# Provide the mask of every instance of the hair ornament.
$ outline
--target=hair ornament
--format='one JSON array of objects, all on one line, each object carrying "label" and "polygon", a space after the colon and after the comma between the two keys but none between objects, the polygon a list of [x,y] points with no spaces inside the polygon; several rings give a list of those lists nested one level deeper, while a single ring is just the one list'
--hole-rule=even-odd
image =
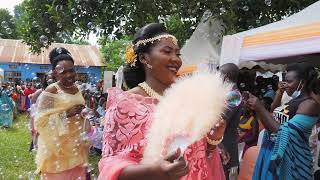
[{"label": "hair ornament", "polygon": [[129,45],[128,45],[126,49],[125,56],[126,63],[130,65],[131,67],[135,66],[136,60],[137,62],[137,54],[135,52],[132,44],[131,44]]},{"label": "hair ornament", "polygon": [[174,44],[177,45],[179,44],[177,43],[178,41],[175,36],[168,34],[161,34],[163,35],[154,36],[156,37],[146,39],[140,40],[134,45],[137,47],[139,47],[141,45],[146,45],[148,43],[154,43],[154,41],[161,40],[163,38],[170,38],[172,39]]}]

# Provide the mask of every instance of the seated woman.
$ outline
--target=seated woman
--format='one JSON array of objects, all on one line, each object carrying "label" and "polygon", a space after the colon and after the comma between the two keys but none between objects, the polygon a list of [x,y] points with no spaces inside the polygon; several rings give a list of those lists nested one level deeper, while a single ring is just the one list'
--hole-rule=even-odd
[{"label": "seated woman", "polygon": [[181,152],[179,149],[175,152],[166,156],[156,163],[152,164],[142,164],[141,161],[143,157],[144,148],[147,142],[145,135],[149,128],[156,105],[161,99],[163,93],[175,80],[177,76],[177,72],[182,64],[180,57],[180,50],[178,46],[176,38],[168,33],[162,24],[153,23],[145,26],[137,32],[132,43],[133,47],[127,49],[126,56],[127,65],[124,70],[125,75],[124,78],[130,90],[125,92],[118,88],[108,89],[108,95],[106,117],[104,128],[103,147],[102,158],[99,163],[99,179],[112,180],[154,180],[177,179],[200,180],[218,180],[225,179],[219,155],[216,146],[222,139],[225,127],[224,123],[220,123],[207,137],[200,140],[188,147],[184,154],[184,158],[179,158]]},{"label": "seated woman", "polygon": [[[312,92],[318,94],[319,89],[315,84],[318,74],[314,67],[303,63],[289,65],[287,68],[287,72],[285,79],[287,85],[285,90],[293,99],[286,104],[275,109],[272,116],[263,106],[261,102],[251,94],[247,106],[256,112],[263,124],[266,130],[255,168],[253,179],[261,180],[266,179],[313,179],[313,161],[308,139],[309,139],[313,126],[316,124],[320,113],[320,106],[311,96]],[[280,94],[284,92],[276,92]]]}]

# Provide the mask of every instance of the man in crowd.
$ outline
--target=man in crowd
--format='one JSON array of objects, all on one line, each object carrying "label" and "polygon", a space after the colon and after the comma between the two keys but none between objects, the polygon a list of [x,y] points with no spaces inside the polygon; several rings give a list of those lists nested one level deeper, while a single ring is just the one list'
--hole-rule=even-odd
[{"label": "man in crowd", "polygon": [[[222,150],[222,159],[224,167],[225,174],[227,180],[237,180],[239,161],[238,148],[237,144],[238,134],[237,129],[239,124],[241,111],[241,105],[234,107],[228,107],[224,113],[224,117],[223,117],[226,122],[226,128],[223,141],[220,145],[220,149]],[[239,72],[239,68],[235,64],[229,63],[221,66],[219,69],[221,73],[224,77],[224,80],[234,84],[233,87],[233,91],[239,91],[237,87],[237,83]]]}]

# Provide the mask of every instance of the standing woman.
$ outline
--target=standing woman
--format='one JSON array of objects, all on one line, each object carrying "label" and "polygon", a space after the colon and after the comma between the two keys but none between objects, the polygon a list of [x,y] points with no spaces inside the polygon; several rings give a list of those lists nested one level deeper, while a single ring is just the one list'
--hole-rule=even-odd
[{"label": "standing woman", "polygon": [[174,82],[177,77],[177,72],[182,64],[180,57],[180,49],[177,43],[177,39],[168,33],[162,24],[153,23],[145,26],[138,31],[135,35],[131,46],[127,47],[126,54],[125,80],[130,79],[136,79],[130,83],[131,90],[125,92],[117,88],[112,88],[108,90],[108,95],[106,117],[104,126],[103,149],[102,158],[99,163],[99,180],[156,180],[177,179],[200,180],[216,180],[225,179],[219,155],[217,151],[216,146],[222,139],[224,132],[224,123],[220,123],[214,131],[205,138],[192,144],[185,152],[184,158],[179,158],[180,150],[168,155],[161,160],[154,164],[141,164],[144,148],[147,142],[145,136],[151,123],[156,104],[158,103],[165,90]]},{"label": "standing woman", "polygon": [[23,91],[25,87],[24,82],[25,81],[20,80],[22,81],[18,82],[17,87],[17,92],[18,96],[17,103],[18,104],[17,107],[19,113],[22,112],[26,111],[24,110],[25,104],[25,96],[23,95]]},{"label": "standing woman", "polygon": [[24,106],[25,111],[28,111],[31,106],[31,98],[28,96],[31,95],[36,91],[32,88],[32,82],[27,82],[26,88],[24,89],[23,93],[26,98],[25,99],[25,108]]},{"label": "standing woman", "polygon": [[79,90],[75,84],[76,73],[74,67],[74,61],[69,52],[63,48],[55,48],[50,53],[50,61],[52,65],[52,69],[55,73],[59,81],[48,86],[41,94],[37,102],[37,113],[35,117],[35,125],[36,129],[39,134],[38,141],[38,148],[36,158],[37,172],[41,172],[41,179],[85,179],[86,173],[86,165],[88,161],[88,144],[80,138],[80,134],[84,131],[84,119],[79,115],[84,107],[84,100]]},{"label": "standing woman", "polygon": [[260,118],[266,130],[263,141],[256,164],[253,177],[254,180],[275,179],[313,179],[313,163],[311,151],[308,141],[313,127],[317,122],[320,112],[320,106],[311,96],[312,93],[318,93],[318,89],[316,86],[317,72],[313,66],[302,63],[288,65],[285,80],[287,84],[285,92],[293,98],[286,104],[275,109],[272,116],[263,106],[261,102],[255,97],[251,95],[248,101],[248,105]]},{"label": "standing woman", "polygon": [[7,128],[12,126],[13,120],[14,105],[12,100],[8,93],[7,88],[8,85],[6,84],[2,84],[2,88],[0,88],[0,129],[1,127],[5,127]]}]

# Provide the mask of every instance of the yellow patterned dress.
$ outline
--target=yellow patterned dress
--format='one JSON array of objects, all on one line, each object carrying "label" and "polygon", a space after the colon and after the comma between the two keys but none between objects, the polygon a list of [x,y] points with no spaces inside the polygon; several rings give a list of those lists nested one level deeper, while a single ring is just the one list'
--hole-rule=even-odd
[{"label": "yellow patterned dress", "polygon": [[66,113],[67,110],[78,104],[85,104],[85,102],[80,91],[73,95],[62,91],[57,84],[51,84],[58,89],[58,93],[54,94],[47,92],[43,92],[40,96],[37,102],[37,106],[38,108],[35,119],[35,125],[36,129],[39,133],[38,148],[36,158],[37,169],[35,173],[61,173],[74,168],[85,167],[88,161],[88,144],[80,139],[80,135],[84,128],[83,129],[84,120],[79,115],[67,118]]}]

